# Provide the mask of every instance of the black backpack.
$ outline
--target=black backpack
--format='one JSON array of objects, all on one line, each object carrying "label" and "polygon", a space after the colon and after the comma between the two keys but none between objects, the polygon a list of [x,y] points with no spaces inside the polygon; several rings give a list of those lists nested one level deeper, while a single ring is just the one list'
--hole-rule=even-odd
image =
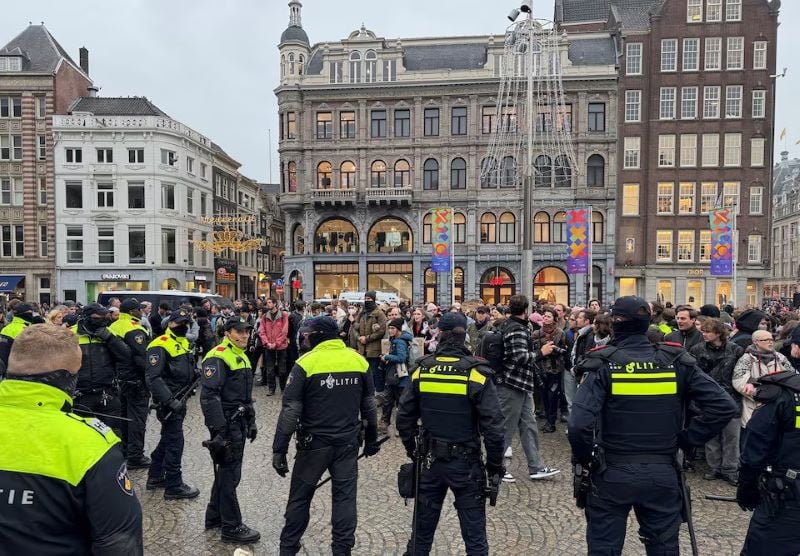
[{"label": "black backpack", "polygon": [[504,366],[504,357],[503,326],[485,332],[480,339],[476,348],[476,355],[486,360],[491,368],[496,373],[502,373]]}]

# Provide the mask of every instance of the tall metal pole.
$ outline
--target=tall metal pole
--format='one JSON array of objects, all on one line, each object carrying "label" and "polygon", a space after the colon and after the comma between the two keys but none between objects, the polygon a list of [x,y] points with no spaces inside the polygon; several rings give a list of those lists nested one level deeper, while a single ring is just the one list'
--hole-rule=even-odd
[{"label": "tall metal pole", "polygon": [[534,142],[534,99],[533,90],[534,78],[533,71],[534,21],[532,11],[527,14],[528,45],[527,52],[527,65],[525,69],[527,73],[527,99],[525,116],[527,121],[527,183],[523,180],[523,216],[522,221],[523,241],[522,266],[520,274],[523,282],[521,290],[523,294],[532,299],[533,289],[532,216],[532,189],[535,177],[534,172],[533,154]]}]

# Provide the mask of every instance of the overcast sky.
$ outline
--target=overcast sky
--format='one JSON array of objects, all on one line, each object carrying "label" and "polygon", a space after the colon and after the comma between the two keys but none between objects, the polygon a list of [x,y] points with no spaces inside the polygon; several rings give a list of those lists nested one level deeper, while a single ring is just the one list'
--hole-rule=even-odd
[{"label": "overcast sky", "polygon": [[[211,138],[242,164],[241,172],[262,182],[270,178],[268,131],[272,132],[272,181],[277,180],[277,109],[273,91],[279,79],[277,42],[288,21],[288,0],[130,0],[123,2],[104,0],[28,0],[24,2],[3,2],[0,24],[0,45],[7,43],[31,22],[43,22],[77,63],[79,47],[86,46],[90,52],[90,74],[105,96],[145,96],[174,118]],[[341,40],[363,23],[379,36],[388,38],[502,33],[507,25],[506,15],[518,1],[498,2],[479,0],[303,0],[303,25],[312,43]],[[800,52],[800,0],[784,1],[780,18],[778,67],[790,66],[786,78],[779,80],[777,135],[784,126],[788,129],[786,140],[775,145],[778,152],[786,145],[793,155],[800,155],[800,147],[793,144],[800,139],[800,105],[789,92],[800,90],[800,64],[790,64],[791,53]],[[552,19],[553,0],[533,0],[537,17]]]}]

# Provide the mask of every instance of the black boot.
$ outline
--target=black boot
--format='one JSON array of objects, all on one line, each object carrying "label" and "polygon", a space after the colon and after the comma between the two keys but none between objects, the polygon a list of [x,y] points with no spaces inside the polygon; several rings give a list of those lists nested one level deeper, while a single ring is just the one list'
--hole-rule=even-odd
[{"label": "black boot", "polygon": [[192,487],[183,483],[180,486],[166,489],[164,495],[165,500],[176,499],[191,499],[197,497],[200,492],[197,488]]},{"label": "black boot", "polygon": [[241,524],[232,530],[222,530],[221,539],[225,542],[241,544],[250,544],[259,541],[261,536],[259,532],[250,528],[243,524]]},{"label": "black boot", "polygon": [[151,464],[151,459],[143,455],[138,457],[128,458],[126,463],[129,470],[142,469],[149,468]]},{"label": "black boot", "polygon": [[166,488],[166,482],[164,476],[157,478],[148,478],[146,485],[146,490],[154,490],[160,488]]}]

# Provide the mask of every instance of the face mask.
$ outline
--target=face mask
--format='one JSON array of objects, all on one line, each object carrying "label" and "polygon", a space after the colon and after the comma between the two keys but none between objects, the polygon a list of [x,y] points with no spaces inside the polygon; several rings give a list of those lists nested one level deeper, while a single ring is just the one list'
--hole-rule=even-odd
[{"label": "face mask", "polygon": [[90,317],[83,320],[83,324],[87,331],[93,332],[107,326],[111,324],[111,319],[106,317],[102,318],[92,318]]},{"label": "face mask", "polygon": [[67,394],[72,398],[74,395],[78,379],[78,373],[73,374],[66,370],[61,369],[38,375],[21,375],[10,377],[16,380],[21,380],[50,385],[61,390]]},{"label": "face mask", "polygon": [[181,337],[185,336],[187,333],[189,328],[187,324],[182,324],[171,329],[172,331],[176,336]]},{"label": "face mask", "polygon": [[365,301],[364,306],[366,311],[368,312],[372,312],[376,309],[377,305],[375,301]]},{"label": "face mask", "polygon": [[648,325],[648,321],[631,319],[626,321],[612,322],[612,328],[615,340],[620,340],[624,338],[636,335],[644,335],[647,331]]}]

